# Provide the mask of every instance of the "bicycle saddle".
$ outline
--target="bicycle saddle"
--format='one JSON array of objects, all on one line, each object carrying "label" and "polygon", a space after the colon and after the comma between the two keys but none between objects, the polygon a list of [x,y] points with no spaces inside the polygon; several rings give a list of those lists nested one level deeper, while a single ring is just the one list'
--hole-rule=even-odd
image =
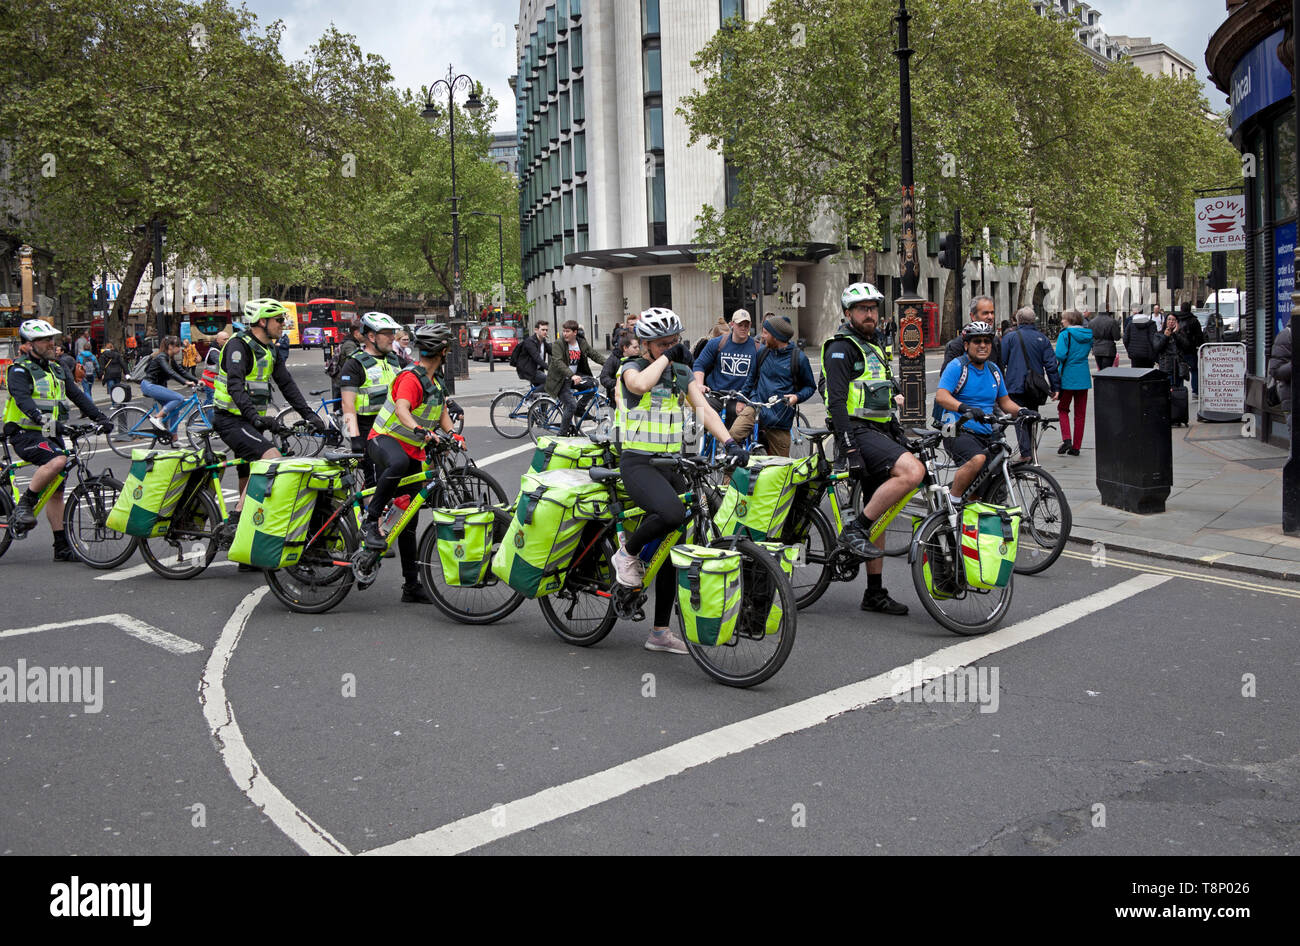
[{"label": "bicycle saddle", "polygon": [[314,390],[308,392],[309,396],[314,397],[323,395],[331,390],[327,388],[326,389]]},{"label": "bicycle saddle", "polygon": [[796,426],[799,433],[811,439],[821,439],[831,434],[831,431],[825,427],[817,428]]},{"label": "bicycle saddle", "polygon": [[322,455],[326,461],[331,462],[338,463],[363,460],[366,454],[341,451],[330,451],[326,450]]},{"label": "bicycle saddle", "polygon": [[621,473],[619,470],[600,467],[593,467],[588,470],[591,479],[596,482],[600,483],[604,483],[616,481],[621,478]]}]

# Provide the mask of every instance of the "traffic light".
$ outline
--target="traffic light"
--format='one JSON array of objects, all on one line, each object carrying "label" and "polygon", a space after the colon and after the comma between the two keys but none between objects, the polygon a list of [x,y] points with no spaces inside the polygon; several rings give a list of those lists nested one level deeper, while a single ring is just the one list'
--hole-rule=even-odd
[{"label": "traffic light", "polygon": [[563,290],[552,290],[552,299],[554,306],[559,307],[567,305],[567,299]]},{"label": "traffic light", "polygon": [[1181,289],[1184,283],[1183,264],[1183,246],[1172,246],[1167,248],[1167,265],[1166,270],[1167,280],[1166,289]]},{"label": "traffic light", "polygon": [[762,290],[764,295],[774,295],[777,291],[777,280],[776,265],[774,261],[766,260],[761,265]]},{"label": "traffic light", "polygon": [[1226,251],[1216,251],[1211,254],[1211,269],[1208,284],[1210,288],[1215,290],[1227,288],[1226,257]]},{"label": "traffic light", "polygon": [[955,211],[954,216],[954,228],[952,232],[942,235],[940,239],[940,246],[939,259],[941,267],[957,272],[964,270],[964,263],[961,250],[961,240],[960,211]]}]

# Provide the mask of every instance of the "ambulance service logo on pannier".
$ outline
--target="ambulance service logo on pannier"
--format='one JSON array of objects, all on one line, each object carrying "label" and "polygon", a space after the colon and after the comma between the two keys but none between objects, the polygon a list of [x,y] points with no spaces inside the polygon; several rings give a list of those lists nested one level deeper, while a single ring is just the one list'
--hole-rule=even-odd
[{"label": "ambulance service logo on pannier", "polygon": [[737,503],[736,510],[736,516],[739,518],[744,518],[747,511],[747,502],[743,500]]},{"label": "ambulance service logo on pannier", "polygon": [[140,500],[143,494],[143,489],[142,485],[137,485],[133,491],[133,499]]},{"label": "ambulance service logo on pannier", "polygon": [[265,518],[263,509],[259,508],[255,513],[253,517],[253,521],[255,525],[260,526],[263,524]]},{"label": "ambulance service logo on pannier", "polygon": [[454,556],[458,559],[463,559],[465,554],[464,546],[460,544],[455,544],[453,551]]},{"label": "ambulance service logo on pannier", "polygon": [[514,538],[514,544],[516,548],[521,549],[525,546],[525,539],[522,532],[517,532]]}]

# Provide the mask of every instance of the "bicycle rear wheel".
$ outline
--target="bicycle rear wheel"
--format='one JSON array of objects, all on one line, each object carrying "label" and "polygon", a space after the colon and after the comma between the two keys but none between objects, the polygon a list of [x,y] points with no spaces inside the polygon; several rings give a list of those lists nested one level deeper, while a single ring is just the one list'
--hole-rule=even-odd
[{"label": "bicycle rear wheel", "polygon": [[112,412],[109,419],[114,426],[114,431],[107,436],[107,442],[111,450],[118,456],[130,460],[133,449],[154,449],[157,441],[157,432],[148,420],[149,412],[137,406],[124,406]]},{"label": "bicycle rear wheel", "polygon": [[325,529],[325,523],[336,507],[330,507],[318,502],[308,529],[309,539],[298,562],[283,569],[269,569],[264,572],[266,581],[275,597],[293,612],[314,614],[326,612],[340,603],[352,589],[354,580],[350,559],[360,547],[360,537],[349,507],[342,508]]},{"label": "bicycle rear wheel", "polygon": [[812,426],[800,408],[796,408],[793,424],[790,430],[791,439],[789,457],[802,459],[806,457],[812,452],[812,445],[810,440],[798,431],[800,427],[808,428]]},{"label": "bicycle rear wheel", "polygon": [[[766,681],[781,668],[793,648],[797,619],[797,604],[789,580],[773,558],[751,541],[720,539],[712,543],[713,547],[733,548],[742,554],[742,583],[745,605],[741,609],[734,635],[725,645],[709,646],[692,643],[687,639],[680,607],[675,608],[682,637],[691,656],[706,674],[718,682],[735,687],[751,687]],[[778,605],[782,610],[776,631],[768,633],[767,625],[770,613]]]},{"label": "bicycle rear wheel", "polygon": [[444,505],[451,507],[472,506],[489,506],[508,502],[508,496],[499,482],[487,472],[476,467],[469,467],[451,472],[447,477],[447,489],[443,499]]},{"label": "bicycle rear wheel", "polygon": [[1072,528],[1072,512],[1064,492],[1052,476],[1043,469],[1033,466],[1018,466],[1011,469],[1016,494],[1008,502],[1005,483],[999,480],[989,492],[989,502],[1019,506],[1023,513],[1020,527],[1018,552],[1014,570],[1021,574],[1038,574],[1052,565],[1063,552]]},{"label": "bicycle rear wheel", "polygon": [[10,526],[10,519],[14,506],[13,500],[9,493],[9,483],[0,483],[0,558],[4,555],[12,543],[13,539]]},{"label": "bicycle rear wheel", "polygon": [[536,399],[529,408],[528,419],[528,432],[535,442],[542,436],[560,436],[560,422],[562,418],[562,409],[557,400],[548,396],[544,396]]},{"label": "bicycle rear wheel", "polygon": [[556,592],[538,599],[543,616],[550,628],[566,643],[584,647],[594,645],[606,637],[617,621],[611,589],[614,581],[614,570],[610,562],[614,549],[607,536],[601,537],[594,546],[588,547],[591,531],[602,528],[601,524],[593,523],[578,546],[586,552],[571,567],[567,574],[564,586]]},{"label": "bicycle rear wheel", "polygon": [[206,488],[199,488],[176,512],[167,531],[159,537],[141,537],[140,542],[141,555],[152,570],[161,577],[174,580],[187,580],[203,572],[215,558],[218,544],[215,539],[215,532],[222,520],[216,501]]},{"label": "bicycle rear wheel", "polygon": [[88,479],[76,487],[69,496],[64,508],[64,525],[65,535],[74,552],[81,561],[93,568],[104,570],[115,568],[130,558],[137,546],[138,538],[108,529],[106,520],[122,489],[122,484],[111,476],[102,475]]},{"label": "bicycle rear wheel", "polygon": [[949,524],[946,511],[940,510],[929,517],[918,527],[916,552],[910,561],[913,583],[924,608],[935,620],[950,631],[963,636],[980,635],[994,630],[1006,615],[1012,599],[1014,578],[1003,588],[986,591],[968,588],[958,580],[958,570],[963,568],[959,537]]},{"label": "bicycle rear wheel", "polygon": [[802,545],[805,563],[802,567],[796,566],[790,581],[798,609],[802,610],[814,604],[825,593],[834,577],[830,562],[836,547],[836,536],[829,519],[820,509],[809,509],[806,537],[802,541],[790,538],[787,543]]},{"label": "bicycle rear wheel", "polygon": [[507,439],[520,439],[528,435],[528,409],[531,405],[526,401],[524,393],[506,389],[497,394],[490,404],[489,413],[491,426],[501,436]]}]

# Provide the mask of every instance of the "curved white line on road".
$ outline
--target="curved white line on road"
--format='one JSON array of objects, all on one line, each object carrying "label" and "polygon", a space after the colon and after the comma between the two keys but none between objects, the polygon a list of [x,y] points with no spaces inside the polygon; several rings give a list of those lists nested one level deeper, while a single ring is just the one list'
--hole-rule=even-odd
[{"label": "curved white line on road", "polygon": [[248,620],[256,606],[270,589],[264,586],[246,595],[223,628],[201,676],[198,691],[204,714],[223,761],[236,785],[272,822],[306,853],[316,855],[350,855],[348,849],[293,804],[274,786],[251,754],[239,727],[224,687],[225,674]]}]

